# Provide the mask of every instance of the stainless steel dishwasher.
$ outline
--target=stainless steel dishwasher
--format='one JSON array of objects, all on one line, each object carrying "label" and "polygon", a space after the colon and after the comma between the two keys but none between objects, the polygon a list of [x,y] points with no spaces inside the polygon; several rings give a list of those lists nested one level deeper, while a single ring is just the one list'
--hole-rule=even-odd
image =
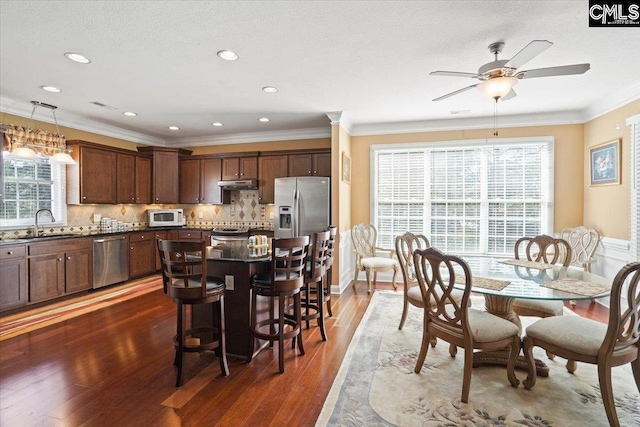
[{"label": "stainless steel dishwasher", "polygon": [[117,236],[97,237],[93,239],[93,289],[128,280],[129,274],[129,260],[128,235],[115,235]]}]

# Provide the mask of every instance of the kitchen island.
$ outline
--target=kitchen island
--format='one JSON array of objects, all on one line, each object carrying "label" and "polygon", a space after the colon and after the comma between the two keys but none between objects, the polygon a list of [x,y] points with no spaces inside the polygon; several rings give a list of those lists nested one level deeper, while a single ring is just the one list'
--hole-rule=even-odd
[{"label": "kitchen island", "polygon": [[[265,247],[251,249],[248,245],[248,238],[235,238],[222,241],[215,241],[213,246],[207,247],[207,275],[224,279],[226,284],[225,301],[226,345],[228,355],[246,357],[251,343],[250,338],[250,290],[251,278],[256,274],[269,270],[271,257],[270,251]],[[211,311],[201,306],[194,306],[193,317],[194,326],[211,322]],[[258,298],[260,306],[258,310],[258,319],[264,318],[268,313],[268,305],[266,299],[262,305]],[[256,349],[260,350],[266,342],[262,342]]]}]

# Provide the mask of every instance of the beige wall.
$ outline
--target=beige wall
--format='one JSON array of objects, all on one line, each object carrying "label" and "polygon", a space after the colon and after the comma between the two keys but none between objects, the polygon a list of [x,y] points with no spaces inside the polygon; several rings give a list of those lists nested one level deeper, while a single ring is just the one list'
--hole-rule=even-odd
[{"label": "beige wall", "polygon": [[[500,129],[498,138],[506,138],[544,136],[552,136],[554,140],[554,190],[555,194],[554,231],[559,232],[564,227],[581,225],[583,216],[583,171],[584,167],[583,156],[583,125],[563,125],[557,126],[525,127]],[[351,223],[370,222],[370,149],[373,144],[421,143],[481,139],[491,139],[493,130],[473,130],[363,136],[353,136],[351,145],[352,155],[352,212]]]},{"label": "beige wall", "polygon": [[[584,127],[584,147],[583,156],[584,186],[584,225],[596,229],[604,236],[626,240],[630,239],[630,210],[629,199],[630,189],[629,185],[630,173],[630,150],[629,129],[626,125],[626,119],[640,112],[640,100],[635,101],[586,123]],[[590,186],[589,148],[620,138],[622,144],[621,163],[621,185]]]}]

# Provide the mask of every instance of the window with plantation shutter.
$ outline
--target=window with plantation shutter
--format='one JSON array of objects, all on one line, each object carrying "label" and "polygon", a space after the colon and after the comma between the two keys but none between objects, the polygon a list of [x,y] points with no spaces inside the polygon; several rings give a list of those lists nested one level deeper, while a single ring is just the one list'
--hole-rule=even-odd
[{"label": "window with plantation shutter", "polygon": [[525,139],[516,140],[486,141],[470,141],[404,146],[372,146],[372,222],[378,230],[378,246],[392,248],[395,237],[407,231],[426,235],[433,246],[448,252],[482,254],[512,254],[515,241],[524,235],[551,234],[553,227],[553,164],[552,160],[553,144],[551,138]]},{"label": "window with plantation shutter", "polygon": [[630,211],[631,233],[630,231],[632,250],[635,255],[635,260],[640,260],[640,114],[627,119],[627,124],[630,128],[631,156],[631,163],[630,168],[631,172],[630,181],[630,188],[631,190],[630,201],[631,213]]}]

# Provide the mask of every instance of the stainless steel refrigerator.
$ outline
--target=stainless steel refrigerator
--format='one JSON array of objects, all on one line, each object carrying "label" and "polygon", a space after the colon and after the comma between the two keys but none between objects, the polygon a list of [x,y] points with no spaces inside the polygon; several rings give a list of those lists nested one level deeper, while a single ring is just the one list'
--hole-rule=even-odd
[{"label": "stainless steel refrigerator", "polygon": [[274,234],[275,238],[293,237],[309,235],[325,230],[330,224],[330,177],[289,177],[289,178],[275,178],[275,219]]}]

